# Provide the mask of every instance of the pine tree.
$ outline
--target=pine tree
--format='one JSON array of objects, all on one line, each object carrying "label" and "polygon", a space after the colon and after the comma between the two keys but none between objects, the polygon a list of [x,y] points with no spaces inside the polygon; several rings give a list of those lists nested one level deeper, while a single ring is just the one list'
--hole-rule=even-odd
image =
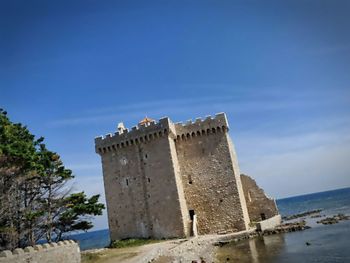
[{"label": "pine tree", "polygon": [[29,245],[34,245],[39,239],[44,238],[49,242],[62,240],[65,233],[76,231],[85,231],[93,227],[91,220],[92,216],[101,215],[105,205],[98,202],[99,195],[95,195],[89,198],[83,192],[77,193],[72,193],[68,183],[74,177],[71,170],[66,168],[58,154],[47,149],[42,138],[36,139],[24,125],[11,122],[4,110],[0,109],[0,249],[12,249]]}]

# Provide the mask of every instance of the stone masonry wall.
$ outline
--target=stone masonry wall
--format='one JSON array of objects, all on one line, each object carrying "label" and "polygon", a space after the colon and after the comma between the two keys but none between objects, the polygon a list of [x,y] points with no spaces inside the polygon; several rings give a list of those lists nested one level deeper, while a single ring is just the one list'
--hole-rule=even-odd
[{"label": "stone masonry wall", "polygon": [[23,250],[24,249],[16,249],[12,252],[8,250],[0,252],[0,263],[81,263],[80,250],[78,244],[71,240],[70,241],[66,241],[55,243],[41,245],[37,245],[33,247],[27,247]]},{"label": "stone masonry wall", "polygon": [[151,237],[158,238],[182,237],[186,235],[187,228],[184,224],[184,219],[187,215],[182,208],[178,188],[178,181],[175,172],[171,145],[172,141],[169,136],[169,129],[165,120],[162,123],[143,128],[142,132],[138,130],[125,135],[123,140],[118,136],[108,138],[106,143],[103,139],[96,144],[96,149],[101,155],[102,161],[110,231],[112,240],[134,237],[143,238]]},{"label": "stone masonry wall", "polygon": [[172,123],[167,117],[162,119],[134,127],[130,130],[122,128],[114,134],[110,134],[95,139],[95,150],[101,155],[108,214],[110,234],[112,240],[134,237],[147,237],[164,238],[188,236],[191,232],[191,217],[196,214],[198,234],[225,233],[234,232],[248,229],[250,220],[255,221],[263,214],[268,218],[278,213],[274,200],[267,198],[261,189],[257,187],[252,179],[241,176],[236,155],[233,144],[228,133],[228,123],[224,112],[213,117],[209,116],[204,119],[198,119],[184,123]]},{"label": "stone masonry wall", "polygon": [[274,199],[267,197],[263,189],[259,188],[254,179],[246,175],[241,174],[241,179],[244,193],[247,205],[249,216],[252,222],[257,222],[270,218],[271,218],[279,214],[276,204]]},{"label": "stone masonry wall", "polygon": [[197,215],[198,229],[198,234],[224,233],[240,231],[247,229],[249,222],[248,214],[241,201],[244,200],[243,191],[239,179],[237,183],[234,166],[238,166],[237,161],[232,159],[235,155],[229,144],[229,137],[227,133],[228,127],[225,114],[221,114],[203,121],[198,120],[194,123],[180,124],[175,125],[177,137],[176,142],[176,149],[179,162],[184,191],[188,209],[193,211]]}]

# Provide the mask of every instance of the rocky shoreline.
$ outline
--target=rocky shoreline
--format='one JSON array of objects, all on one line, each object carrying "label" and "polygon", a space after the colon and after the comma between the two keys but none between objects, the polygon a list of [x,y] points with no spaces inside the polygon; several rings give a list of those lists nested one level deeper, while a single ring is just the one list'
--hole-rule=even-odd
[{"label": "rocky shoreline", "polygon": [[321,220],[317,221],[318,224],[322,224],[327,225],[339,223],[340,221],[349,220],[350,220],[350,216],[342,214],[338,214],[331,217],[328,217]]},{"label": "rocky shoreline", "polygon": [[[140,262],[147,263],[151,262],[155,263],[178,262],[199,262],[203,263],[208,262],[215,262],[216,255],[219,248],[230,243],[237,243],[241,241],[258,237],[305,230],[311,228],[304,219],[299,221],[286,222],[272,229],[261,231],[253,228],[248,231],[243,231],[239,233],[235,233],[223,235],[213,235],[201,236],[188,239],[175,240],[171,240],[160,243],[147,245],[133,249],[134,253],[137,249],[138,254],[137,256],[126,259],[122,262],[133,263]],[[338,214],[331,217],[324,218],[316,223],[328,225],[329,224],[334,224],[344,220],[350,220],[350,215]],[[286,217],[290,220],[302,217],[320,217],[321,209],[318,209]],[[107,249],[106,252],[114,250],[112,249]]]},{"label": "rocky shoreline", "polygon": [[243,240],[257,237],[270,235],[284,233],[299,231],[303,231],[312,227],[306,225],[306,221],[302,219],[302,221],[290,223],[285,223],[280,225],[273,229],[262,231],[254,231],[249,233],[245,233],[228,240],[221,240],[212,244],[215,246],[222,246],[229,243],[234,242],[238,242]]},{"label": "rocky shoreline", "polygon": [[296,214],[288,216],[284,216],[281,218],[285,221],[287,221],[303,217],[311,216],[315,216],[319,217],[322,216],[318,214],[323,210],[321,209],[315,209],[317,210],[312,210]]}]

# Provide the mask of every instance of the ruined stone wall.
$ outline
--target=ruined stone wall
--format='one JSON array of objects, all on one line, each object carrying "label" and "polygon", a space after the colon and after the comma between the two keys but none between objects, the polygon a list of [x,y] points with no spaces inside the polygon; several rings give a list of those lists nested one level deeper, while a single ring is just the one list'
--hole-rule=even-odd
[{"label": "ruined stone wall", "polygon": [[163,119],[157,124],[137,128],[125,133],[96,139],[96,152],[101,153],[108,213],[110,234],[112,240],[133,237],[147,237],[164,238],[185,236],[188,230],[184,223],[188,213],[184,214],[183,203],[181,203],[181,192],[178,191],[179,177],[175,172],[176,162],[172,155],[174,142],[170,137],[169,124],[167,119]]},{"label": "ruined stone wall", "polygon": [[198,119],[194,123],[190,122],[175,125],[176,133],[176,148],[187,206],[187,210],[193,210],[197,216],[198,228],[198,234],[225,233],[239,231],[247,229],[249,223],[249,219],[246,207],[241,205],[244,198],[239,178],[235,175],[235,170],[238,166],[237,161],[231,158],[235,158],[235,154],[230,152],[235,150],[230,147],[229,138],[227,132],[228,126],[225,114],[219,114],[213,118],[209,117],[203,121]]},{"label": "ruined stone wall", "polygon": [[271,218],[279,214],[276,204],[274,199],[267,197],[263,189],[259,188],[255,180],[248,176],[241,173],[241,179],[244,193],[249,215],[251,221],[256,222],[266,219]]},{"label": "ruined stone wall", "polygon": [[73,241],[60,241],[62,242],[41,245],[37,245],[33,247],[27,247],[24,249],[16,249],[12,252],[7,250],[0,253],[0,263],[81,263],[80,250],[78,244]]}]

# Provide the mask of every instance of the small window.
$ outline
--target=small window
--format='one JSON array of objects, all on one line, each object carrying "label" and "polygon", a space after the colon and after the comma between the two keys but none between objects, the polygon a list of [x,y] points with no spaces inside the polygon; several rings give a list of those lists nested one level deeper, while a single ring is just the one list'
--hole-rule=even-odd
[{"label": "small window", "polygon": [[128,179],[126,179],[126,180],[126,184],[128,187],[129,183]]},{"label": "small window", "polygon": [[148,180],[149,184],[151,180],[150,179],[149,177]]},{"label": "small window", "polygon": [[190,219],[193,220],[195,214],[194,210],[189,210]]},{"label": "small window", "polygon": [[266,220],[266,216],[265,213],[261,213],[261,218],[262,220]]},{"label": "small window", "polygon": [[191,184],[193,183],[191,175],[188,175],[188,183]]}]

